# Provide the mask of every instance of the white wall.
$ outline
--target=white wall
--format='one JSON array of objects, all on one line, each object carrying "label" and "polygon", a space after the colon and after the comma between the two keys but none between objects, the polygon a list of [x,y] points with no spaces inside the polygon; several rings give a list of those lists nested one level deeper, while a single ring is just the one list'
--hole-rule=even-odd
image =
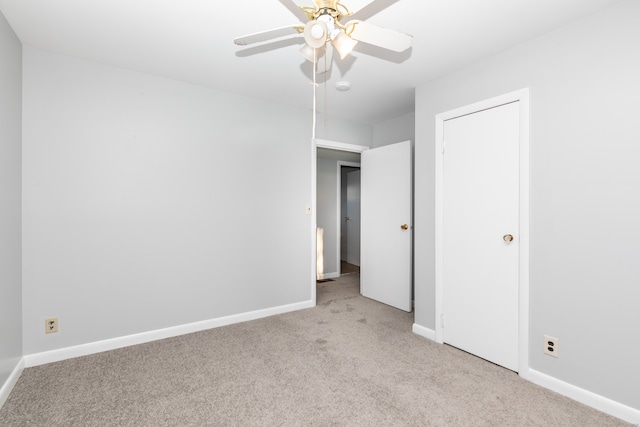
[{"label": "white wall", "polygon": [[[310,300],[311,296],[311,217],[305,214],[305,205],[311,202],[311,113],[183,83],[41,51],[24,48],[24,208],[23,222],[24,268],[23,287],[24,309],[23,320],[24,352],[28,354]],[[338,139],[350,131],[350,122],[331,120],[332,127],[318,130],[325,139]],[[42,324],[46,316],[60,316],[60,333],[44,336]]]},{"label": "white wall", "polygon": [[22,49],[21,44],[0,12],[0,230],[0,389],[4,385],[22,356],[21,317],[22,300],[21,292],[21,145]]},{"label": "white wall", "polygon": [[[640,410],[639,328],[640,324],[640,166],[640,128],[638,124],[638,102],[640,95],[640,1],[627,0],[534,40],[419,87],[416,94],[416,324],[434,329],[434,115],[445,111],[525,87],[531,90],[531,147],[530,368]],[[545,356],[542,351],[543,334],[559,337],[559,359]]]},{"label": "white wall", "polygon": [[413,112],[396,117],[380,122],[375,123],[373,127],[373,148],[409,140],[413,144],[415,140],[415,113]]}]

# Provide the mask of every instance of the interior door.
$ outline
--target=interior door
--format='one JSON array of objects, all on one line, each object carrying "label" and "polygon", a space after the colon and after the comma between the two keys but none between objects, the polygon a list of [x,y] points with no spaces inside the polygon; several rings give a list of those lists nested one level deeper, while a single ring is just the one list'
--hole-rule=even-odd
[{"label": "interior door", "polygon": [[408,312],[412,311],[412,265],[411,250],[412,246],[411,161],[411,143],[407,141],[369,150],[363,152],[361,158],[361,291],[362,295]]},{"label": "interior door", "polygon": [[518,296],[519,166],[519,101],[445,121],[444,127],[443,216],[443,276],[444,342],[515,371],[518,367]]},{"label": "interior door", "polygon": [[360,203],[361,199],[361,170],[358,170],[347,173],[347,201],[346,226],[347,230],[346,261],[350,264],[360,266],[360,242],[361,232],[360,215],[361,207]]}]

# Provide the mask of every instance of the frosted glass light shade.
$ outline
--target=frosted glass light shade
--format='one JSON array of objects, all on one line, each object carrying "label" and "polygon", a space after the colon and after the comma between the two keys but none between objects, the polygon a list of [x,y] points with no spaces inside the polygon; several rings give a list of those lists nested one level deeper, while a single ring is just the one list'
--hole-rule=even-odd
[{"label": "frosted glass light shade", "polygon": [[340,54],[340,58],[343,59],[350,53],[351,53],[354,48],[358,42],[347,35],[344,31],[340,31],[337,36],[333,39],[332,44]]},{"label": "frosted glass light shade", "polygon": [[317,62],[317,59],[319,55],[317,54],[314,55],[314,50],[316,50],[307,44],[306,44],[300,49],[300,53],[309,61],[314,63]]},{"label": "frosted glass light shade", "polygon": [[305,25],[304,34],[303,32],[304,38],[308,45],[314,48],[319,48],[326,44],[328,31],[325,23],[320,21],[310,21]]}]

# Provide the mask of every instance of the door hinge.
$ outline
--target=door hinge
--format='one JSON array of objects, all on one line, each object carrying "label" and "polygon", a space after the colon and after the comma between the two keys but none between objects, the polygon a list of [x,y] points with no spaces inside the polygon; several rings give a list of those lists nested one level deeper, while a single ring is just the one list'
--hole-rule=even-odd
[{"label": "door hinge", "polygon": [[445,320],[445,316],[443,312],[441,315],[441,328],[444,328]]},{"label": "door hinge", "polygon": [[446,143],[445,140],[442,140],[441,143],[441,151],[443,155],[445,151],[445,147]]}]

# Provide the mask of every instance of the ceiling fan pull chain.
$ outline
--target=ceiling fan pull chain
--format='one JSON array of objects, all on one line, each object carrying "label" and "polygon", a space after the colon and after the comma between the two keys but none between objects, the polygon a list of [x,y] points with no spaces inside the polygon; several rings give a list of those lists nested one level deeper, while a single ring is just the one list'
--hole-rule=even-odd
[{"label": "ceiling fan pull chain", "polygon": [[[324,109],[323,107],[324,111],[323,113],[324,117],[324,126],[326,129],[327,123],[327,83],[328,75],[327,77],[328,72],[325,72],[324,77]],[[324,69],[327,70],[327,55],[325,54],[324,58],[325,62],[325,66]]]},{"label": "ceiling fan pull chain", "polygon": [[313,113],[312,122],[312,143],[316,138],[316,94],[317,90],[316,73],[317,53],[317,50],[318,49],[314,48],[314,62],[312,68],[313,80],[312,85],[313,83],[313,98],[312,115]]}]

